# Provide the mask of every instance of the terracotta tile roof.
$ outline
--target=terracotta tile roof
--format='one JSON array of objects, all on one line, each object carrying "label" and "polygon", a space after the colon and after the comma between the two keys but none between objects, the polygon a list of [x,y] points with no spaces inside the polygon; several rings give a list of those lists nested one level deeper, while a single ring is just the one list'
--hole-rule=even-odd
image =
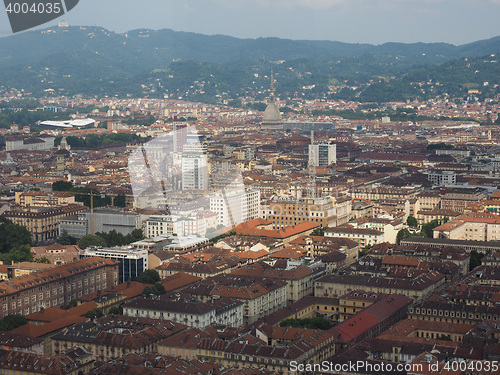
[{"label": "terracotta tile roof", "polygon": [[161,280],[161,282],[167,292],[174,291],[180,288],[187,286],[196,282],[203,279],[202,278],[189,274],[182,272],[178,272],[173,275],[167,277]]},{"label": "terracotta tile roof", "polygon": [[303,222],[297,225],[293,226],[288,226],[281,230],[272,230],[258,229],[258,225],[253,225],[252,222],[246,222],[241,224],[240,224],[233,229],[238,233],[236,234],[244,235],[259,236],[272,238],[279,239],[283,239],[288,238],[293,236],[307,231],[312,230],[320,226],[319,224],[311,222]]},{"label": "terracotta tile roof", "polygon": [[255,263],[238,269],[231,272],[232,275],[236,275],[249,276],[257,278],[266,278],[284,280],[294,280],[301,279],[310,275],[313,273],[310,269],[305,266],[300,266],[296,268],[288,270],[279,269],[275,269],[270,267],[265,267],[259,263]]},{"label": "terracotta tile roof", "polygon": [[43,374],[54,375],[73,374],[81,372],[81,370],[91,359],[92,355],[80,346],[66,351],[58,355],[53,356],[41,355],[17,351],[0,350],[0,365],[3,369],[17,373]]},{"label": "terracotta tile roof", "polygon": [[0,331],[0,346],[4,347],[15,348],[29,348],[36,345],[43,343],[43,339],[33,337],[19,333],[11,332],[6,332]]},{"label": "terracotta tile roof", "polygon": [[87,321],[87,319],[80,316],[74,315],[68,315],[66,316],[51,322],[41,325],[26,324],[15,329],[11,332],[18,333],[28,335],[34,337],[42,337],[46,335],[57,331],[74,324],[81,323]]}]

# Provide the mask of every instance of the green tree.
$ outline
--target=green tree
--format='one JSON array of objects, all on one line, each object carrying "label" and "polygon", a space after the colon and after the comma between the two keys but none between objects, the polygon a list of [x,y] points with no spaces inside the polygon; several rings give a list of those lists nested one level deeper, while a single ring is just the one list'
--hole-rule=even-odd
[{"label": "green tree", "polygon": [[99,232],[95,235],[100,237],[104,240],[106,244],[105,246],[111,247],[116,246],[121,246],[125,244],[126,243],[125,238],[125,236],[121,233],[120,233],[113,229],[112,231],[105,233],[107,232]]},{"label": "green tree", "polygon": [[6,316],[0,320],[0,331],[9,331],[21,326],[27,324],[27,321],[25,317],[21,315],[8,315]]},{"label": "green tree", "polygon": [[98,308],[93,308],[93,309],[87,312],[84,316],[88,318],[89,319],[94,319],[99,318],[104,316],[104,314],[102,310]]},{"label": "green tree", "polygon": [[306,328],[311,329],[315,329],[328,330],[333,326],[333,322],[331,320],[319,317],[313,317],[315,318],[293,319],[286,319],[280,322],[279,326],[283,327]]},{"label": "green tree", "polygon": [[77,245],[78,243],[78,239],[68,234],[69,233],[65,230],[64,229],[61,233],[61,237],[59,239],[59,243],[62,245]]},{"label": "green tree", "polygon": [[414,216],[410,215],[409,217],[408,215],[407,221],[407,225],[411,226],[412,227],[418,227],[418,222],[416,218]]},{"label": "green tree", "polygon": [[325,228],[321,227],[319,227],[315,229],[311,232],[312,235],[317,236],[324,236],[325,230]]},{"label": "green tree", "polygon": [[477,250],[472,250],[470,253],[470,270],[472,270],[480,265],[481,265],[481,260],[485,255],[484,253],[476,251]]},{"label": "green tree", "polygon": [[135,281],[145,284],[153,284],[153,285],[159,282],[160,281],[160,277],[157,271],[153,269],[151,270],[147,270],[137,277]]},{"label": "green tree", "polygon": [[126,196],[123,194],[118,194],[114,199],[114,205],[117,207],[126,207]]},{"label": "green tree", "polygon": [[0,259],[6,264],[10,264],[22,262],[27,261],[33,261],[30,245],[21,245],[20,246],[16,246],[9,251],[8,253],[0,255]]},{"label": "green tree", "polygon": [[59,243],[62,245],[71,245],[72,243],[71,239],[67,231],[68,230],[63,230],[59,239]]},{"label": "green tree", "polygon": [[24,227],[20,225],[15,224],[7,218],[0,217],[0,253],[6,253],[11,251],[15,247],[32,244],[32,240],[30,232]]},{"label": "green tree", "polygon": [[89,234],[82,237],[79,242],[79,246],[81,249],[85,249],[91,246],[97,246],[106,247],[107,245],[106,240],[101,237],[97,235],[93,235]]},{"label": "green tree", "polygon": [[402,240],[411,236],[411,234],[408,229],[404,228],[399,231],[396,238],[396,244],[398,244],[399,245],[401,241]]},{"label": "green tree", "polygon": [[78,193],[75,197],[75,200],[82,203],[88,207],[92,206],[91,205],[91,200],[93,200],[93,206],[96,207],[108,206],[111,202],[111,198],[107,196],[102,195],[96,190],[92,189],[88,187],[74,187],[69,190],[69,192]]},{"label": "green tree", "polygon": [[41,257],[36,259],[33,261],[37,263],[47,264],[51,264],[50,260],[44,256]]},{"label": "green tree", "polygon": [[124,303],[120,303],[119,305],[115,305],[110,308],[108,312],[108,315],[123,315],[123,307]]},{"label": "green tree", "polygon": [[152,286],[146,286],[143,290],[142,295],[146,296],[146,297],[152,294],[153,295],[158,295],[156,296],[162,295],[166,293],[166,291],[164,287],[161,283],[157,282]]},{"label": "green tree", "polygon": [[452,338],[451,340],[450,335],[441,334],[439,337],[437,337],[438,340],[445,341],[452,341]]},{"label": "green tree", "polygon": [[155,290],[157,295],[161,295],[166,294],[166,290],[164,286],[159,282],[156,282],[153,287]]},{"label": "green tree", "polygon": [[145,238],[141,229],[134,229],[133,231],[125,236],[125,244],[129,244],[134,242],[139,241]]},{"label": "green tree", "polygon": [[52,190],[55,191],[68,191],[73,188],[73,183],[69,181],[60,180],[55,182],[52,185]]},{"label": "green tree", "polygon": [[421,232],[422,236],[429,238],[433,238],[433,229],[439,226],[440,224],[441,223],[437,220],[434,220],[428,223],[424,223],[422,226]]}]

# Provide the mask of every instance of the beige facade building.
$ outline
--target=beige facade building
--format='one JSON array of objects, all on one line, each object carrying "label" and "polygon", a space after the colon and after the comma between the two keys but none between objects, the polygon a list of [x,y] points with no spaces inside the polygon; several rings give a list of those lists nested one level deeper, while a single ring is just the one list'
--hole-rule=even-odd
[{"label": "beige facade building", "polygon": [[384,242],[384,232],[375,229],[359,228],[355,228],[349,225],[338,227],[325,229],[325,236],[328,237],[347,238],[359,243],[362,247],[366,246],[373,245]]},{"label": "beige facade building", "polygon": [[40,208],[27,210],[11,211],[4,212],[4,216],[16,224],[26,227],[31,232],[33,240],[36,242],[50,240],[57,237],[58,233],[58,227],[61,219],[68,217],[82,211],[86,210],[86,207],[78,204],[67,204],[69,205],[49,208]]},{"label": "beige facade building", "polygon": [[75,195],[67,192],[52,191],[50,192],[40,191],[27,191],[23,192],[15,192],[15,199],[16,205],[23,207],[54,207],[66,205],[71,204],[75,204]]},{"label": "beige facade building", "polygon": [[251,276],[257,278],[266,278],[279,280],[287,282],[287,298],[289,302],[295,302],[313,293],[313,272],[305,266],[300,266],[293,269],[286,269],[286,270],[269,267],[265,267],[259,263],[255,263],[242,268],[240,268],[232,272],[233,275]]},{"label": "beige facade building", "polygon": [[352,205],[349,197],[338,197],[329,196],[317,198],[303,198],[299,199],[276,197],[269,202],[271,214],[266,218],[273,222],[274,229],[280,229],[289,226],[294,226],[303,222],[312,222],[320,225],[323,227],[333,227],[348,222],[351,216],[351,209]]},{"label": "beige facade building", "polygon": [[67,306],[73,300],[96,291],[110,288],[117,284],[118,276],[118,263],[108,259],[96,258],[89,258],[83,260],[16,278],[0,281],[0,301],[2,301],[2,309],[0,313],[0,317],[13,314],[26,315],[36,312],[43,308]]},{"label": "beige facade building", "polygon": [[393,294],[400,294],[418,300],[443,286],[445,282],[445,276],[439,273],[432,271],[420,273],[416,276],[412,276],[410,271],[407,278],[393,278],[362,275],[325,275],[314,282],[314,295],[320,297],[326,297],[333,298],[338,297],[355,290],[362,290],[366,292]]},{"label": "beige facade building", "polygon": [[215,296],[226,297],[238,300],[244,303],[243,308],[244,326],[248,325],[265,316],[285,306],[287,302],[287,283],[279,280],[267,278],[256,278],[247,276],[235,275],[219,275],[195,283],[184,289],[184,292],[198,298],[203,302],[209,301]]},{"label": "beige facade building", "polygon": [[443,238],[455,240],[478,241],[500,241],[500,216],[491,214],[479,213],[472,213],[462,215],[433,229],[433,238]]}]

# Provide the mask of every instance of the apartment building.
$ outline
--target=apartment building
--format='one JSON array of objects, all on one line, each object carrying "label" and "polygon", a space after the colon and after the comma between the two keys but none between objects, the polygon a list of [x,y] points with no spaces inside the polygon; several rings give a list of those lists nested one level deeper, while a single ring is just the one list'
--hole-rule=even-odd
[{"label": "apartment building", "polygon": [[323,297],[335,298],[355,290],[361,290],[368,292],[391,294],[400,294],[418,300],[441,288],[445,282],[445,276],[437,272],[431,271],[419,273],[414,277],[400,278],[393,278],[378,276],[346,274],[348,275],[325,275],[314,282],[314,296]]},{"label": "apartment building", "polygon": [[473,206],[479,202],[486,199],[486,195],[481,192],[475,191],[451,191],[446,193],[441,196],[441,208],[443,209],[461,212],[462,213],[467,209]]},{"label": "apartment building", "polygon": [[433,229],[433,237],[454,240],[477,241],[500,241],[500,216],[486,213],[466,213]]},{"label": "apartment building", "polygon": [[425,211],[432,211],[441,207],[441,196],[440,192],[436,191],[426,191],[419,193],[416,198],[418,199],[419,203],[419,209]]},{"label": "apartment building", "polygon": [[361,245],[363,247],[368,245],[369,246],[384,242],[384,232],[375,229],[359,228],[355,228],[349,225],[346,225],[333,228],[327,228],[325,231],[325,237],[344,238],[350,239]]},{"label": "apartment building", "polygon": [[346,197],[340,197],[326,196],[328,197],[310,198],[300,198],[300,199],[280,197],[274,197],[269,203],[271,214],[266,218],[273,222],[274,229],[280,229],[289,226],[294,226],[303,222],[312,222],[324,227],[331,227],[346,223],[350,219],[352,206],[350,198]]},{"label": "apartment building", "polygon": [[99,290],[104,290],[118,284],[118,263],[108,259],[96,258],[89,258],[72,263],[8,280],[0,280],[0,299],[2,303],[1,317],[14,314],[27,315],[38,311],[43,308],[67,306],[71,301]]},{"label": "apartment building", "polygon": [[7,375],[42,375],[51,374],[72,375],[87,374],[91,372],[94,366],[94,361],[91,354],[81,347],[76,347],[67,350],[57,355],[53,356],[30,353],[11,350],[0,349],[0,373]]},{"label": "apartment building", "polygon": [[254,219],[259,218],[261,213],[260,206],[260,191],[257,189],[246,189],[243,191],[233,191],[225,193],[218,192],[210,197],[210,210],[217,214],[217,225],[228,226]]},{"label": "apartment building", "polygon": [[299,363],[320,363],[334,354],[333,348],[334,336],[326,331],[285,327],[262,326],[249,332],[242,338],[242,331],[231,328],[221,329],[189,329],[158,343],[158,352],[163,355],[175,356],[185,359],[211,361],[221,364],[226,367],[239,369],[248,367],[255,368],[264,367],[269,370],[284,375],[290,375],[297,372],[291,370],[290,364],[293,360]]},{"label": "apartment building", "polygon": [[282,269],[269,264],[269,262],[259,262],[235,270],[230,273],[234,275],[250,276],[256,278],[266,278],[279,280],[287,282],[287,298],[289,302],[295,302],[313,293],[313,272],[305,266],[299,266],[295,268],[286,269]]},{"label": "apartment building", "polygon": [[58,235],[58,228],[61,220],[69,216],[74,215],[79,212],[86,210],[86,207],[78,204],[69,204],[65,206],[46,208],[39,208],[27,210],[21,210],[7,211],[2,215],[16,224],[26,227],[31,232],[33,241],[36,242],[47,241],[56,238]]},{"label": "apartment building", "polygon": [[414,188],[410,187],[398,188],[382,186],[359,186],[351,189],[350,194],[353,199],[369,200],[373,201],[378,200],[390,199],[405,200],[409,200],[415,198],[421,192],[422,188]]},{"label": "apartment building", "polygon": [[267,278],[257,278],[248,276],[236,275],[218,275],[200,281],[187,287],[182,291],[199,299],[204,302],[211,300],[212,296],[217,296],[231,298],[243,302],[243,314],[245,326],[252,323],[268,314],[273,312],[285,306],[287,302],[287,283],[279,280]]},{"label": "apartment building", "polygon": [[165,319],[184,324],[196,328],[205,328],[211,325],[222,325],[232,327],[243,327],[243,303],[237,300],[215,296],[206,302],[201,302],[188,295],[179,293],[173,293],[173,294],[161,296],[160,300],[154,299],[139,298],[132,301],[123,306],[123,311],[125,316],[157,319]]},{"label": "apartment building", "polygon": [[28,207],[54,207],[66,205],[71,204],[75,204],[75,195],[67,192],[51,191],[50,192],[44,191],[27,191],[23,192],[15,192],[15,201],[16,205],[27,208]]},{"label": "apartment building", "polygon": [[380,218],[360,218],[355,222],[351,224],[356,228],[361,228],[372,229],[377,230],[383,232],[384,236],[383,242],[396,243],[397,233],[405,227],[402,220],[395,220]]},{"label": "apartment building", "polygon": [[51,355],[57,355],[63,351],[76,346],[81,346],[91,353],[94,361],[106,362],[123,356],[129,353],[142,354],[158,352],[157,343],[177,333],[186,329],[186,325],[166,320],[151,319],[109,315],[92,321],[76,324],[53,336],[52,337]]}]

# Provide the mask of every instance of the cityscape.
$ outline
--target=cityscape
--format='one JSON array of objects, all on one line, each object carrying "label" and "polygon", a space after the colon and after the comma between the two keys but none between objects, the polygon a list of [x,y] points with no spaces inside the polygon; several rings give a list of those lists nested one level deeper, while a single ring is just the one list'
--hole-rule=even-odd
[{"label": "cityscape", "polygon": [[500,373],[500,37],[460,45],[424,43],[370,45],[271,38],[248,39],[143,28],[122,34],[96,26],[76,26],[60,19],[53,24],[0,39],[0,374],[78,374],[259,375],[329,374],[483,375]]}]

